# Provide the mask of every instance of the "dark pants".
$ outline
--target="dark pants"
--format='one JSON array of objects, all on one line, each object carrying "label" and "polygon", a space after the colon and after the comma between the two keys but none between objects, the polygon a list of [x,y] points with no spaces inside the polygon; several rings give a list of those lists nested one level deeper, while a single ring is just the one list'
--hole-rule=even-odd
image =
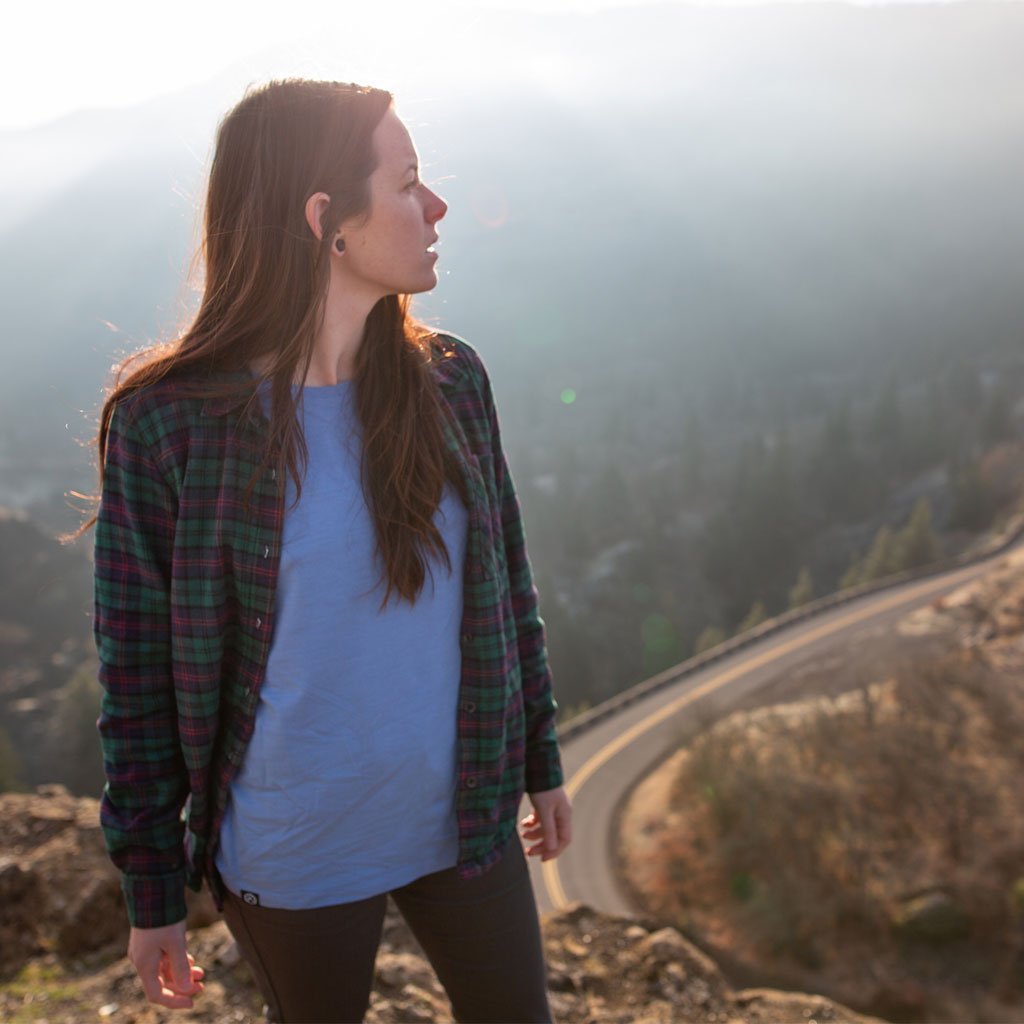
[{"label": "dark pants", "polygon": [[[455,1020],[469,1024],[552,1022],[546,989],[546,972],[535,900],[521,841],[513,834],[501,859],[477,879],[459,880],[455,867],[431,873],[389,893],[428,957],[451,1002]],[[307,910],[291,910],[249,905],[227,889],[224,901],[224,919],[256,978],[269,1009],[268,1020],[276,1022],[361,1022],[368,1007],[376,957],[381,936],[387,896],[383,894],[356,901]]]}]

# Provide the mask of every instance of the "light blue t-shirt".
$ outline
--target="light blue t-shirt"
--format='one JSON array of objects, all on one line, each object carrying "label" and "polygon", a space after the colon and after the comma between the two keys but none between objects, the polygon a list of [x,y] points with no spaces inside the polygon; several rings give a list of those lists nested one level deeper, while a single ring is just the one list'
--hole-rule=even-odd
[{"label": "light blue t-shirt", "polygon": [[354,410],[354,383],[341,380],[337,385],[303,388],[302,418],[309,458],[299,505],[293,509],[294,485],[289,478],[272,643],[252,736],[242,766],[232,782],[215,862],[228,889],[255,893],[260,905],[288,909],[307,909],[365,898],[457,864],[457,705],[461,670],[460,631],[467,510],[447,483],[435,521],[450,553],[451,571],[433,555],[424,587],[413,606],[392,596],[384,612],[378,610],[384,593],[373,525],[360,483],[361,426]]}]

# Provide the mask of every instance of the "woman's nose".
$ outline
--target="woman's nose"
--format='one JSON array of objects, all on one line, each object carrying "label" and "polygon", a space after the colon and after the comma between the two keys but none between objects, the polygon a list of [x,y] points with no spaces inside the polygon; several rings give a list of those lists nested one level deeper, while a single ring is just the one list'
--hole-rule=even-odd
[{"label": "woman's nose", "polygon": [[432,199],[427,208],[427,221],[432,224],[444,217],[448,209],[448,205],[438,194],[431,192]]}]

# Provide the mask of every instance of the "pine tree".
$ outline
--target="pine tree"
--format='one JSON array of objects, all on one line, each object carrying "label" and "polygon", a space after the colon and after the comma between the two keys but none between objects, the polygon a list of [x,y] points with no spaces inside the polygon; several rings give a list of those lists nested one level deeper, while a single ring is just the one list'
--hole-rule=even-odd
[{"label": "pine tree", "polygon": [[855,557],[851,562],[840,581],[840,589],[846,589],[857,586],[864,581],[863,574],[863,567],[861,561]]},{"label": "pine tree", "polygon": [[906,525],[896,538],[899,549],[900,568],[911,568],[931,563],[939,557],[939,545],[931,524],[931,508],[927,498],[923,497],[918,500]]},{"label": "pine tree", "polygon": [[737,629],[737,633],[742,633],[757,626],[767,619],[767,612],[761,600],[756,600],[747,615]]},{"label": "pine tree", "polygon": [[678,647],[678,637],[676,629],[666,615],[656,612],[646,616],[641,624],[641,637],[643,648],[643,659],[645,672],[652,675],[665,669],[678,662],[681,656]]},{"label": "pine tree", "polygon": [[901,547],[897,542],[892,530],[888,525],[883,525],[876,534],[873,544],[865,560],[861,573],[861,582],[876,580],[898,571],[902,568]]},{"label": "pine tree", "polygon": [[714,625],[708,625],[698,636],[695,643],[694,654],[700,654],[716,646],[726,640],[726,636],[725,632],[721,627]]},{"label": "pine tree", "polygon": [[796,583],[789,592],[789,606],[791,610],[809,602],[814,597],[813,582],[808,567],[801,567]]}]

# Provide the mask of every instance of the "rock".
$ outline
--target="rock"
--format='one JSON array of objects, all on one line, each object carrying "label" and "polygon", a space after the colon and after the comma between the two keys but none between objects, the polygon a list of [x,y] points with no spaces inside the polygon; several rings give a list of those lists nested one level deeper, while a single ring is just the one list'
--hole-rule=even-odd
[{"label": "rock", "polygon": [[68,908],[66,914],[56,927],[56,951],[63,957],[69,960],[91,951],[102,948],[121,939],[124,934],[124,923],[121,918],[125,913],[120,886],[109,876],[87,879],[83,888]]},{"label": "rock", "polygon": [[214,961],[229,969],[235,967],[242,959],[241,951],[236,941],[232,940],[223,944],[217,951],[214,956]]},{"label": "rock", "polygon": [[582,989],[584,978],[583,973],[579,971],[572,971],[565,969],[553,969],[549,967],[548,978],[548,985],[549,991],[579,993]]},{"label": "rock", "polygon": [[595,911],[588,905],[577,900],[568,906],[562,913],[561,917],[565,921],[575,926],[576,930],[582,933],[591,930],[594,926],[594,919]]},{"label": "rock", "polygon": [[[767,1022],[796,1021],[808,1022],[813,1020],[825,1024],[886,1024],[880,1018],[859,1013],[837,1002],[810,994],[785,992],[767,988],[750,988],[736,993],[735,1002],[738,1009],[745,1011],[741,1019]],[[924,1018],[908,1017],[909,1021]]]},{"label": "rock", "polygon": [[688,944],[681,934],[673,928],[665,927],[647,937],[640,942],[639,951],[642,956],[661,962],[665,962],[685,959],[689,952]]},{"label": "rock", "polygon": [[650,935],[638,944],[638,953],[643,957],[663,962],[674,961],[679,963],[691,973],[707,978],[714,987],[727,988],[727,983],[713,960],[681,935],[676,929],[666,927]]},{"label": "rock", "polygon": [[[117,871],[109,861],[94,819],[96,802],[73,798],[60,786],[46,794],[0,795],[0,852],[0,956],[21,963],[34,956],[43,977],[53,980],[53,997],[30,1008],[45,1011],[47,1020],[109,1019],[124,1024],[160,1024],[167,1016],[146,1002],[136,970],[126,957],[127,924]],[[850,1024],[867,1019],[834,1011],[827,999],[783,993],[761,999],[750,996],[749,1015],[712,960],[675,929],[661,926],[655,919],[605,914],[581,903],[543,917],[542,928],[549,969],[549,997],[556,1019],[591,1024],[673,1024],[680,1021],[721,1024],[764,1024],[795,1020]],[[189,898],[188,948],[206,974],[207,987],[188,1017],[197,1022],[259,1024],[263,1001],[247,964],[223,919],[211,920],[205,892]],[[389,907],[367,1024],[449,1021],[452,1014],[444,991],[401,917]],[[90,949],[101,945],[112,935],[125,940],[113,961],[90,973],[81,962]],[[40,993],[6,995],[0,984],[0,1019],[27,1019],[24,1000]],[[75,994],[60,1006],[58,992]],[[27,948],[16,945],[30,936]]]},{"label": "rock", "polygon": [[73,819],[67,828],[34,851],[25,859],[39,871],[45,882],[44,898],[39,910],[43,928],[52,938],[54,949],[67,961],[115,943],[127,946],[129,926],[120,885],[120,874],[109,860],[100,835],[94,832],[82,832],[75,828]]},{"label": "rock", "polygon": [[432,969],[422,958],[410,953],[379,954],[376,969],[376,977],[382,991],[400,993],[412,983],[422,989],[436,988],[440,990]]},{"label": "rock", "polygon": [[38,925],[37,907],[41,901],[43,888],[41,880],[35,870],[22,868],[12,857],[0,857],[0,977],[9,977],[16,973],[29,958],[43,951]]}]

